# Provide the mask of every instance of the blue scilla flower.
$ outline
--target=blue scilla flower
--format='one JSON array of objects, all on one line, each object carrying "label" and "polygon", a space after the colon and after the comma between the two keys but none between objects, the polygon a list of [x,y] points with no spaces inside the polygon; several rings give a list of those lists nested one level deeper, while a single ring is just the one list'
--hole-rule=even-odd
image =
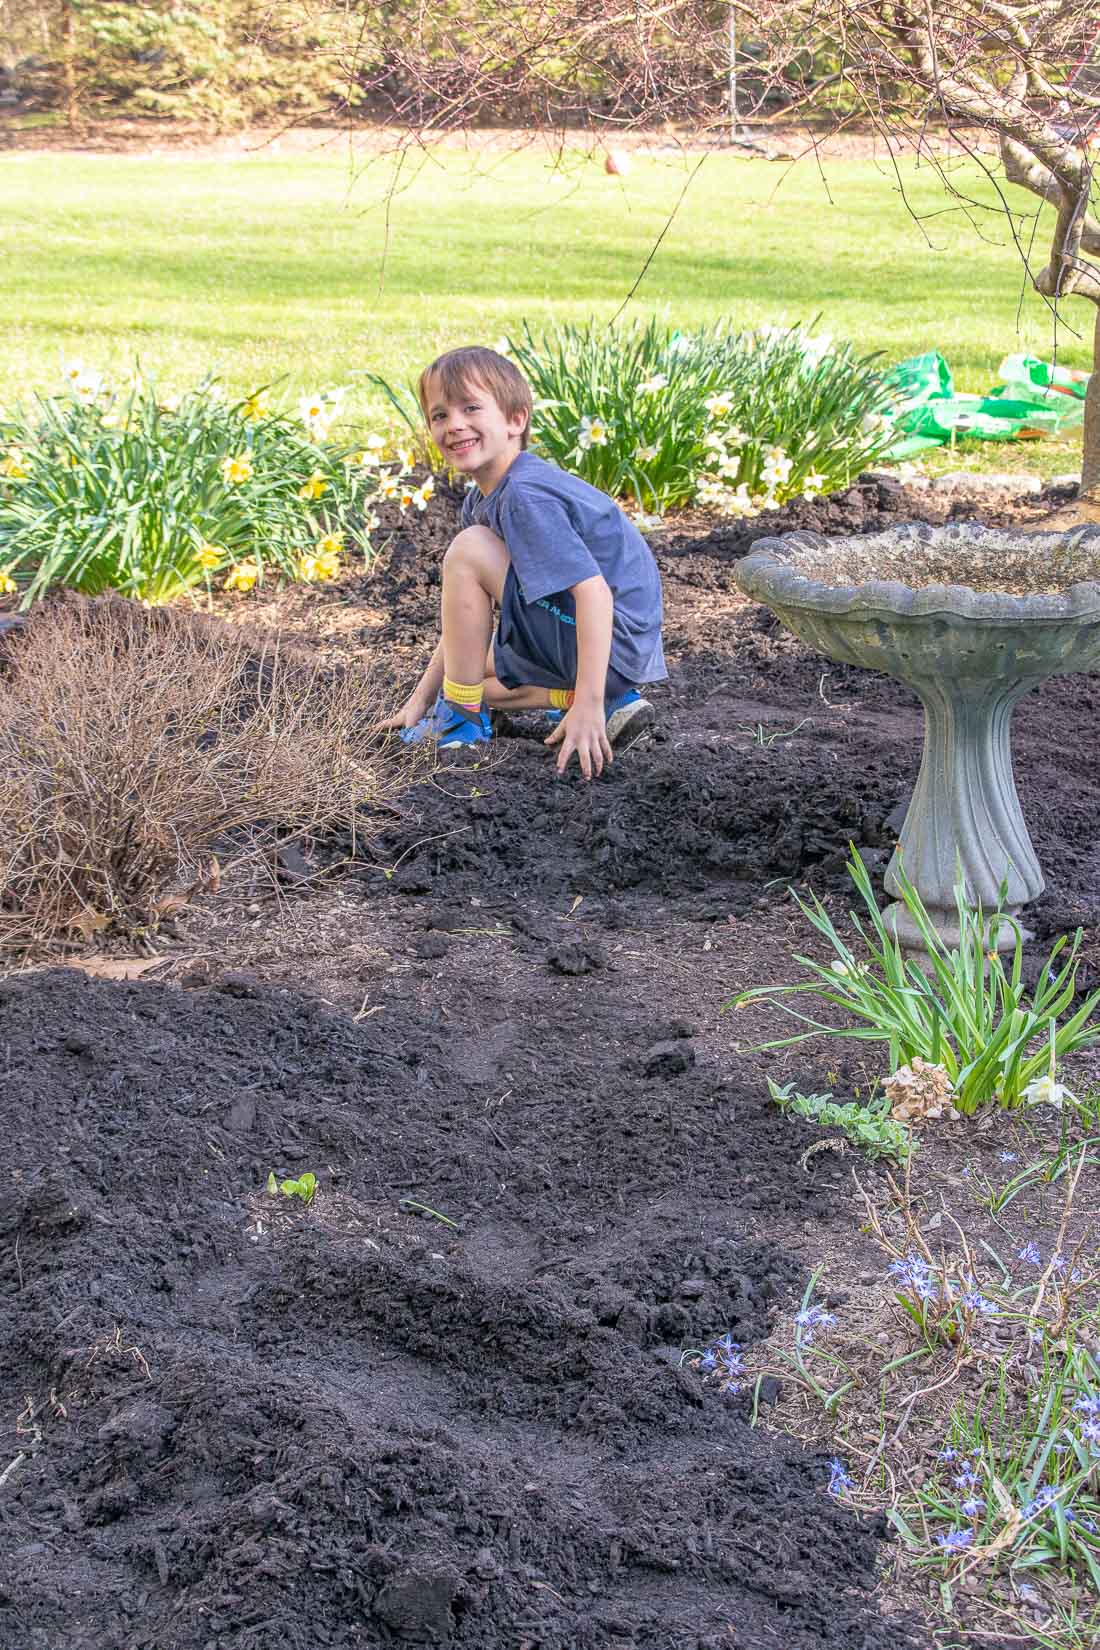
[{"label": "blue scilla flower", "polygon": [[1017,1258],[1031,1265],[1041,1265],[1041,1253],[1034,1241],[1028,1240],[1017,1253]]},{"label": "blue scilla flower", "polygon": [[715,1353],[711,1350],[704,1352],[699,1361],[699,1367],[705,1372],[711,1372],[716,1368],[717,1360]]},{"label": "blue scilla flower", "polygon": [[982,1296],[972,1280],[968,1280],[967,1290],[961,1298],[963,1306],[968,1310],[977,1312],[983,1315],[996,1315],[1000,1310],[999,1306],[995,1303]]},{"label": "blue scilla flower", "polygon": [[937,1536],[937,1543],[947,1551],[958,1551],[966,1548],[973,1542],[973,1530],[962,1528]]},{"label": "blue scilla flower", "polygon": [[978,1476],[970,1462],[964,1462],[959,1473],[951,1480],[956,1487],[964,1489],[970,1488],[978,1482]]},{"label": "blue scilla flower", "polygon": [[1088,1444],[1093,1453],[1100,1453],[1100,1419],[1090,1419],[1081,1426],[1081,1439]]},{"label": "blue scilla flower", "polygon": [[1021,1508],[1023,1517],[1030,1518],[1047,1509],[1058,1497],[1061,1492],[1056,1486],[1048,1485],[1043,1485],[1038,1490],[1033,1498]]},{"label": "blue scilla flower", "polygon": [[1100,1418],[1100,1394],[1086,1392],[1073,1403],[1073,1410],[1081,1412],[1093,1418]]},{"label": "blue scilla flower", "polygon": [[1065,1511],[1065,1517],[1067,1521],[1090,1533],[1096,1533],[1098,1527],[1096,1521],[1080,1513],[1072,1506],[1066,1506]]},{"label": "blue scilla flower", "polygon": [[854,1481],[847,1473],[842,1462],[838,1458],[834,1458],[829,1461],[830,1477],[828,1488],[830,1494],[839,1497],[854,1487]]},{"label": "blue scilla flower", "polygon": [[812,1345],[815,1331],[826,1328],[836,1322],[835,1314],[829,1312],[822,1306],[814,1304],[796,1314],[795,1322],[799,1330],[798,1338],[804,1345]]},{"label": "blue scilla flower", "polygon": [[958,1452],[953,1446],[946,1446],[938,1452],[938,1459],[945,1462],[949,1462],[958,1458]]},{"label": "blue scilla flower", "polygon": [[[1051,1266],[1054,1271],[1058,1273],[1064,1272],[1068,1264],[1067,1258],[1062,1253],[1057,1253],[1052,1257]],[[1081,1282],[1082,1274],[1078,1267],[1074,1267],[1070,1270],[1069,1278],[1072,1283]]]},{"label": "blue scilla flower", "polygon": [[960,1511],[967,1517],[975,1518],[984,1510],[986,1503],[984,1499],[976,1496],[971,1496],[960,1503]]},{"label": "blue scilla flower", "polygon": [[1002,1150],[999,1154],[1000,1161],[1004,1163],[1010,1163],[1017,1161],[1017,1154],[1007,1150]]}]

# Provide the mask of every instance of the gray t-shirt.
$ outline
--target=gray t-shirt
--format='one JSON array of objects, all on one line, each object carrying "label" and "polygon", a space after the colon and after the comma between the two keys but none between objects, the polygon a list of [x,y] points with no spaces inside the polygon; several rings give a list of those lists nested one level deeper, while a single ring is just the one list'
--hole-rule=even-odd
[{"label": "gray t-shirt", "polygon": [[613,594],[614,612],[610,663],[627,680],[640,683],[663,680],[667,674],[661,639],[662,599],[660,576],[650,548],[638,530],[611,498],[586,482],[525,451],[517,456],[498,485],[486,496],[474,487],[463,504],[462,526],[485,525],[505,542],[524,602],[531,604],[552,596],[565,613],[575,612],[570,587],[601,573]]}]

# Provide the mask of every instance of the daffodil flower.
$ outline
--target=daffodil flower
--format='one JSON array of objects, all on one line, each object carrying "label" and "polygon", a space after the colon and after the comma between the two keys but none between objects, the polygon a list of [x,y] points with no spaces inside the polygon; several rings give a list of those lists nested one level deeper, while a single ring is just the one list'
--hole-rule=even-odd
[{"label": "daffodil flower", "polygon": [[1073,1100],[1075,1097],[1067,1086],[1057,1082],[1052,1074],[1047,1074],[1032,1081],[1022,1089],[1022,1099],[1027,1104],[1040,1104],[1049,1105],[1060,1111],[1066,1098]]},{"label": "daffodil flower", "polygon": [[340,559],[337,553],[328,553],[303,556],[298,564],[298,573],[300,578],[307,582],[322,582],[334,578],[340,570]]},{"label": "daffodil flower", "polygon": [[334,414],[334,409],[320,396],[300,398],[299,411],[302,422],[311,438],[320,441],[327,437]]},{"label": "daffodil flower", "polygon": [[241,485],[252,479],[253,473],[253,467],[251,457],[247,451],[235,456],[228,456],[222,460],[219,467],[224,481],[230,486]]},{"label": "daffodil flower", "polygon": [[260,569],[254,560],[247,559],[233,566],[223,582],[226,590],[244,593],[252,589],[259,577]]},{"label": "daffodil flower", "polygon": [[0,462],[0,474],[12,480],[20,480],[27,479],[29,475],[29,461],[23,452],[17,447],[12,447]]},{"label": "daffodil flower", "polygon": [[706,399],[704,405],[711,418],[715,420],[727,417],[732,410],[733,402],[730,392],[719,392]]},{"label": "daffodil flower", "polygon": [[633,457],[637,461],[643,463],[650,462],[657,458],[660,449],[658,444],[647,445],[641,444],[634,449]]},{"label": "daffodil flower", "polygon": [[658,393],[669,385],[669,377],[662,373],[658,373],[638,384],[636,392],[637,396],[648,396]]},{"label": "daffodil flower", "polygon": [[226,553],[223,548],[204,541],[194,553],[194,559],[203,569],[208,571],[217,567],[224,560]]},{"label": "daffodil flower", "polygon": [[247,398],[240,409],[242,418],[251,422],[259,422],[270,415],[270,401],[266,392],[260,391]]},{"label": "daffodil flower", "polygon": [[70,359],[63,364],[63,376],[67,386],[76,399],[86,405],[95,399],[101,389],[103,380],[100,374],[86,367],[82,360]]},{"label": "daffodil flower", "polygon": [[614,429],[596,415],[585,415],[581,419],[577,434],[577,447],[584,452],[594,446],[606,445]]},{"label": "daffodil flower", "polygon": [[316,500],[322,496],[327,486],[327,480],[318,472],[314,472],[298,490],[299,499]]},{"label": "daffodil flower", "polygon": [[788,481],[794,461],[778,446],[774,446],[768,450],[761,471],[761,478],[770,491]]},{"label": "daffodil flower", "polygon": [[17,587],[16,583],[6,569],[0,569],[0,595],[6,595],[13,594],[17,591]]},{"label": "daffodil flower", "polygon": [[379,476],[378,487],[379,497],[386,500],[397,498],[400,490],[397,481],[392,472],[385,471]]},{"label": "daffodil flower", "polygon": [[803,480],[802,485],[803,496],[808,500],[812,500],[819,495],[827,484],[827,476],[812,470]]},{"label": "daffodil flower", "polygon": [[343,553],[343,540],[336,534],[329,533],[322,536],[315,545],[314,554],[319,559],[338,557]]}]

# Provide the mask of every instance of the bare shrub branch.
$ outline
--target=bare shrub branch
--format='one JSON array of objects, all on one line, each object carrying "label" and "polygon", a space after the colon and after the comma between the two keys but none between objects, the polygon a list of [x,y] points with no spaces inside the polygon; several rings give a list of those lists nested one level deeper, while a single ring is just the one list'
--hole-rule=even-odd
[{"label": "bare shrub branch", "polygon": [[233,865],[298,837],[342,824],[361,834],[371,812],[409,784],[412,770],[384,755],[381,694],[369,671],[333,671],[288,649],[277,639],[256,640],[239,630],[179,609],[148,610],[121,600],[65,598],[32,613],[22,631],[5,635],[0,681],[0,954],[71,947],[114,924],[138,938],[155,928],[160,916]]}]

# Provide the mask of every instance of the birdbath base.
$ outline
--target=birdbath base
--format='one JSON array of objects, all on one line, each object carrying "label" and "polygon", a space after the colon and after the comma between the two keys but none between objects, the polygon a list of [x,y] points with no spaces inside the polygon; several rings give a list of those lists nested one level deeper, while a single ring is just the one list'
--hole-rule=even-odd
[{"label": "birdbath base", "polygon": [[[957,886],[972,909],[1012,916],[1042,892],[1044,881],[1022,814],[1013,777],[1010,732],[1012,710],[1025,693],[1051,676],[1100,668],[1100,529],[1085,527],[1056,533],[1022,534],[961,524],[939,528],[912,523],[881,533],[837,541],[807,531],[759,541],[734,570],[740,588],[772,609],[794,634],[828,658],[884,672],[913,687],[925,707],[925,739],[920,775],[884,886],[897,899],[900,867],[914,889],[945,945],[958,945]],[[922,934],[903,904],[895,903],[885,916],[907,951],[925,952]],[[990,933],[991,947],[1006,951],[1015,945],[1017,927],[1004,920]]]}]

